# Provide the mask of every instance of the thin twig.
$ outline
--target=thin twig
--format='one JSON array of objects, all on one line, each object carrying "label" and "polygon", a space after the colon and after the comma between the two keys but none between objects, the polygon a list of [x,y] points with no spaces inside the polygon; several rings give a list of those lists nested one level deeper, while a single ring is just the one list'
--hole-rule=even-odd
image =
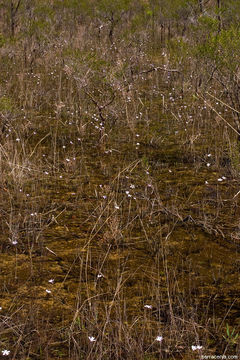
[{"label": "thin twig", "polygon": [[197,95],[196,93],[196,96],[203,100],[206,105],[218,115],[220,119],[224,121],[239,137],[239,132],[225,119],[221,116],[213,106],[208,102],[207,101],[203,96],[198,93]]}]

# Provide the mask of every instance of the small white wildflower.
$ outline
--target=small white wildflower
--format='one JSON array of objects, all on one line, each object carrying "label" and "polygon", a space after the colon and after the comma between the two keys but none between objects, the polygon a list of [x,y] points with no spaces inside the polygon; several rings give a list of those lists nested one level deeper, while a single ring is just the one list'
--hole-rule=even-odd
[{"label": "small white wildflower", "polygon": [[223,178],[221,179],[226,180],[226,177],[224,176],[221,177]]},{"label": "small white wildflower", "polygon": [[98,274],[97,277],[98,278],[100,278],[105,277],[101,274]]},{"label": "small white wildflower", "polygon": [[208,181],[205,181],[205,184],[208,184]]},{"label": "small white wildflower", "polygon": [[209,163],[205,164],[208,166],[206,167],[210,167],[211,164]]},{"label": "small white wildflower", "polygon": [[61,175],[59,177],[61,180],[63,176]]},{"label": "small white wildflower", "polygon": [[8,350],[2,350],[2,355],[4,356],[8,356],[10,353],[10,351]]},{"label": "small white wildflower", "polygon": [[48,280],[49,283],[53,284],[54,283],[54,279],[52,279]]},{"label": "small white wildflower", "polygon": [[61,147],[64,149],[67,147],[64,145]]},{"label": "small white wildflower", "polygon": [[102,199],[107,199],[107,196],[105,195],[101,196],[104,198]]},{"label": "small white wildflower", "polygon": [[224,180],[221,178],[216,179],[220,182],[222,182]]},{"label": "small white wildflower", "polygon": [[172,170],[169,169],[169,173],[172,173]]},{"label": "small white wildflower", "polygon": [[129,192],[129,191],[125,191],[125,192],[128,196]]},{"label": "small white wildflower", "polygon": [[12,245],[17,245],[18,243],[19,242],[15,239],[11,240],[10,241]]},{"label": "small white wildflower", "polygon": [[206,157],[211,157],[213,155],[210,153],[206,155],[208,156]]},{"label": "small white wildflower", "polygon": [[136,188],[135,187],[135,185],[131,184],[130,187],[132,189]]},{"label": "small white wildflower", "polygon": [[50,173],[46,171],[44,173],[47,175]]},{"label": "small white wildflower", "polygon": [[70,159],[68,158],[65,159],[67,160],[65,161],[70,162]]},{"label": "small white wildflower", "polygon": [[136,137],[139,137],[141,135],[137,134],[136,133]]},{"label": "small white wildflower", "polygon": [[144,305],[144,308],[151,309],[152,309],[152,305],[146,305],[148,304]]},{"label": "small white wildflower", "polygon": [[141,143],[136,143],[136,146],[139,146],[140,144]]},{"label": "small white wildflower", "polygon": [[45,289],[46,293],[50,294],[51,292],[51,290],[46,289],[46,291]]},{"label": "small white wildflower", "polygon": [[202,349],[202,346],[196,345],[198,346],[192,345],[192,347],[191,347],[193,351],[200,350]]},{"label": "small white wildflower", "polygon": [[155,339],[155,341],[162,342],[163,338],[162,336],[157,336]]},{"label": "small white wildflower", "polygon": [[96,341],[95,337],[91,336],[87,337],[89,338],[90,342],[95,342]]},{"label": "small white wildflower", "polygon": [[121,208],[117,205],[113,206],[116,208],[114,209],[119,209]]},{"label": "small white wildflower", "polygon": [[19,142],[20,140],[20,138],[16,138],[16,141]]},{"label": "small white wildflower", "polygon": [[1,312],[2,308],[0,305],[0,310]]}]

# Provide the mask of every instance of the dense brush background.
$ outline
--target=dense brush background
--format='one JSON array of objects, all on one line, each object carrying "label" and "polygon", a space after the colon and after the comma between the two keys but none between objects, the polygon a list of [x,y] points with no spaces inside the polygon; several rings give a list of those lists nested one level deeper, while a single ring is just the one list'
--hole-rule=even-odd
[{"label": "dense brush background", "polygon": [[0,358],[18,359],[121,360],[190,359],[224,354],[236,360],[240,353],[239,328],[240,324],[239,283],[240,215],[239,191],[240,159],[240,2],[234,0],[0,0],[0,241]]}]

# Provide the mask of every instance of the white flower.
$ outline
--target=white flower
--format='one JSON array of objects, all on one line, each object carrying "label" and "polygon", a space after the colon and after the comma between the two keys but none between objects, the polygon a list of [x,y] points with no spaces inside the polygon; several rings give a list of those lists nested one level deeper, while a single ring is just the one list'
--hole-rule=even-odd
[{"label": "white flower", "polygon": [[205,184],[208,184],[208,181],[205,181]]},{"label": "white flower", "polygon": [[226,180],[226,177],[224,176],[221,177],[223,178],[221,179]]},{"label": "white flower", "polygon": [[121,208],[117,205],[113,206],[116,208],[114,209],[118,209]]},{"label": "white flower", "polygon": [[46,293],[50,294],[51,292],[51,290],[46,289],[46,291],[45,289]]},{"label": "white flower", "polygon": [[2,355],[4,356],[8,356],[10,353],[10,351],[8,350],[2,350]]},{"label": "white flower", "polygon": [[54,279],[52,279],[48,280],[49,283],[53,284],[54,283]]},{"label": "white flower", "polygon": [[155,339],[155,341],[162,342],[163,338],[162,336],[157,336]]},{"label": "white flower", "polygon": [[2,308],[0,305],[0,310],[1,312]]},{"label": "white flower", "polygon": [[210,157],[212,156],[210,152],[207,156]]},{"label": "white flower", "polygon": [[98,274],[97,277],[98,278],[100,278],[105,277],[101,274]]},{"label": "white flower", "polygon": [[136,146],[139,146],[140,144],[141,143],[136,143]]},{"label": "white flower", "polygon": [[11,245],[17,245],[18,241],[16,240],[11,240],[9,241],[13,244]]},{"label": "white flower", "polygon": [[131,184],[130,187],[132,189],[136,188],[135,187],[135,185]]},{"label": "white flower", "polygon": [[65,159],[67,160],[65,161],[70,162],[70,159],[68,158]]},{"label": "white flower", "polygon": [[206,167],[210,167],[211,164],[209,163],[205,164],[208,166]]},{"label": "white flower", "polygon": [[192,345],[192,347],[191,347],[193,351],[200,350],[202,349],[202,346],[196,345],[198,346]]},{"label": "white flower", "polygon": [[222,178],[218,178],[218,181],[221,182],[224,180]]},{"label": "white flower", "polygon": [[95,342],[96,341],[95,337],[91,336],[87,337],[89,338],[90,342]]},{"label": "white flower", "polygon": [[152,305],[146,305],[148,304],[144,305],[144,308],[151,309],[152,309]]}]

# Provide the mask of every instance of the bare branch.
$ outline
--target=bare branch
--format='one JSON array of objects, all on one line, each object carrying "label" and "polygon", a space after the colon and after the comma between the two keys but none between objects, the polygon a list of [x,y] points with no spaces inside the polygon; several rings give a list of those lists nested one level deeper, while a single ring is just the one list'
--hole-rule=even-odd
[{"label": "bare branch", "polygon": [[151,67],[150,69],[146,70],[143,71],[138,73],[137,75],[139,75],[148,73],[160,70],[168,72],[176,72],[180,73],[181,72],[177,69],[169,69],[165,67],[161,67],[160,66],[156,67]]}]

